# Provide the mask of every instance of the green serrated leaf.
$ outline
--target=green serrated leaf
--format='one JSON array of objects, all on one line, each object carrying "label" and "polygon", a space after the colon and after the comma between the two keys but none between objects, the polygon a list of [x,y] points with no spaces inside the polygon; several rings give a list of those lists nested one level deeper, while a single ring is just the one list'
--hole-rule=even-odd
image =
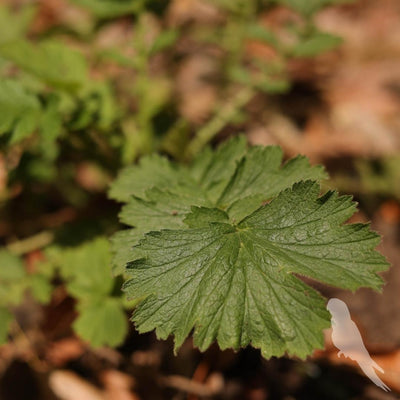
[{"label": "green serrated leaf", "polygon": [[[128,272],[131,277],[124,286],[129,298],[141,301],[134,313],[133,320],[141,333],[155,329],[158,337],[165,338],[172,334],[175,336],[175,348],[179,347],[194,327],[194,344],[205,351],[215,339],[221,348],[239,349],[250,344],[260,349],[264,357],[281,356],[286,352],[303,358],[316,348],[323,347],[322,329],[329,326],[329,315],[325,308],[324,299],[314,290],[299,279],[296,275],[306,276],[329,284],[353,290],[361,286],[379,288],[383,280],[375,273],[388,268],[385,259],[374,249],[380,239],[363,224],[341,225],[354,213],[355,207],[349,196],[339,197],[334,191],[319,197],[319,184],[309,181],[296,184],[280,193],[275,199],[256,210],[237,224],[212,222],[214,210],[195,209],[191,218],[198,221],[204,220],[203,227],[191,229],[167,230],[147,234],[138,247],[143,257],[130,263]],[[235,177],[232,182],[242,182]]]},{"label": "green serrated leaf", "polygon": [[[214,153],[207,149],[198,156],[188,168],[178,166],[159,156],[144,157],[138,166],[125,168],[112,186],[110,196],[128,202],[123,206],[120,216],[122,222],[137,229],[137,235],[129,241],[131,249],[144,233],[164,229],[185,228],[184,219],[193,206],[210,208],[217,207],[226,211],[231,220],[238,220],[252,212],[283,189],[302,179],[322,179],[325,175],[322,167],[311,167],[305,157],[298,157],[281,166],[282,152],[278,147],[254,147],[246,152],[246,140],[240,136],[224,143]],[[134,255],[124,250],[127,242],[115,240],[113,246],[115,254]],[[121,271],[122,266],[114,267],[114,271]],[[119,264],[114,258],[113,265]],[[193,225],[195,221],[188,221]]]},{"label": "green serrated leaf", "polygon": [[177,194],[154,188],[146,192],[147,201],[137,197],[133,197],[122,209],[120,216],[120,221],[128,225],[136,227],[145,233],[151,230],[157,230],[165,228],[174,228],[183,227],[182,219],[190,210],[190,205],[204,205],[211,204],[202,195],[197,196],[195,190],[193,193]]},{"label": "green serrated leaf", "polygon": [[206,226],[213,222],[220,222],[229,223],[229,217],[227,213],[219,209],[214,208],[198,207],[191,207],[191,212],[186,216],[183,222],[191,228],[198,228]]},{"label": "green serrated leaf", "polygon": [[113,183],[110,189],[109,194],[110,198],[124,202],[128,202],[132,195],[140,197],[144,197],[145,191],[154,186],[160,189],[164,189],[172,187],[179,187],[179,183],[184,181],[185,178],[181,168],[172,164],[164,157],[157,155],[150,155],[141,159],[139,165],[127,167],[120,172],[117,178]]},{"label": "green serrated leaf", "polygon": [[[205,151],[206,157],[201,153],[190,168],[193,179],[198,174],[196,182],[206,193],[207,198],[212,202],[217,202],[227,184],[234,174],[236,166],[246,153],[247,145],[246,140],[244,136],[238,136],[224,143],[214,152],[209,156],[206,155],[210,152]],[[201,162],[203,165],[203,171],[199,174],[198,170]]]},{"label": "green serrated leaf", "polygon": [[119,299],[109,297],[97,302],[87,304],[83,303],[79,310],[79,315],[73,325],[75,332],[83,339],[87,341],[94,347],[98,347],[107,345],[114,347],[122,344],[128,331],[128,325],[126,316]]},{"label": "green serrated leaf", "polygon": [[237,221],[250,213],[256,209],[264,202],[269,200],[275,196],[281,191],[291,186],[295,182],[308,179],[319,180],[326,178],[326,175],[322,167],[311,167],[307,159],[303,156],[299,156],[290,160],[281,167],[283,155],[282,151],[278,146],[266,147],[255,146],[250,149],[247,154],[241,161],[237,168],[233,177],[220,197],[217,204],[221,207],[226,208],[231,218]]},{"label": "green serrated leaf", "polygon": [[110,239],[111,244],[112,262],[112,271],[114,276],[123,274],[126,264],[133,259],[136,258],[136,254],[134,252],[133,246],[136,245],[145,232],[143,232],[138,229],[127,229],[115,233]]}]

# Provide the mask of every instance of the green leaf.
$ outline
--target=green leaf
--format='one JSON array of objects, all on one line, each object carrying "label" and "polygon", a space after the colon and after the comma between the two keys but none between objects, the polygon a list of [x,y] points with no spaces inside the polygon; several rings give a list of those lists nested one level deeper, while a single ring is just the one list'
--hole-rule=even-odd
[{"label": "green leaf", "polygon": [[9,282],[17,281],[25,277],[26,273],[21,259],[17,256],[6,250],[2,249],[0,251],[0,280],[3,282],[11,283]]},{"label": "green leaf", "polygon": [[13,254],[6,250],[0,250],[0,306],[15,305],[21,301],[27,286],[26,273],[21,259]]},{"label": "green leaf", "polygon": [[0,45],[0,56],[14,63],[22,69],[34,75],[46,83],[59,88],[71,90],[76,90],[83,86],[88,79],[87,67],[85,59],[81,53],[65,45],[60,42],[50,41],[43,42],[39,44],[34,44],[22,39],[10,42]]},{"label": "green leaf", "polygon": [[29,276],[29,285],[33,296],[39,303],[46,304],[50,301],[53,289],[52,285],[47,277],[41,274],[33,274]]},{"label": "green leaf", "polygon": [[0,81],[0,135],[11,131],[12,135],[10,141],[13,143],[17,142],[32,134],[37,127],[39,121],[41,109],[40,104],[36,96],[29,93],[18,82],[11,80]]},{"label": "green leaf", "polygon": [[[110,192],[111,197],[127,202],[119,215],[122,222],[136,229],[132,237],[124,236],[113,240],[114,266],[114,273],[121,273],[123,266],[115,257],[121,257],[125,265],[128,258],[134,259],[132,247],[137,244],[144,233],[154,230],[183,228],[185,218],[193,206],[210,208],[217,207],[227,211],[230,218],[234,220],[255,210],[267,200],[300,179],[322,179],[325,175],[322,168],[310,166],[305,158],[298,157],[281,166],[282,152],[278,147],[254,147],[246,152],[246,140],[240,136],[224,143],[214,153],[207,149],[198,156],[188,168],[173,164],[166,159],[159,156],[144,157],[137,166],[124,169],[112,186]],[[135,255],[139,254],[136,248]]]},{"label": "green leaf", "polygon": [[312,179],[320,180],[326,177],[322,167],[310,167],[307,157],[299,156],[290,160],[281,167],[283,155],[281,148],[276,146],[270,147],[264,147],[254,146],[248,152],[246,156],[241,161],[236,170],[234,175],[219,198],[218,203],[222,207],[227,209],[231,218],[235,220],[239,220],[259,207],[262,203],[271,199],[284,189],[301,180]]},{"label": "green leaf", "polygon": [[300,13],[301,14],[308,16],[314,13],[328,4],[333,0],[277,0],[277,3],[287,6]]},{"label": "green leaf", "polygon": [[287,6],[300,13],[306,16],[310,16],[324,7],[329,5],[340,4],[345,4],[354,2],[354,0],[276,0],[277,3]]},{"label": "green leaf", "polygon": [[110,239],[111,244],[112,262],[112,271],[114,276],[123,274],[126,264],[134,258],[133,251],[133,246],[138,243],[139,239],[142,237],[145,232],[143,232],[137,229],[127,229],[115,233]]},{"label": "green leaf", "polygon": [[150,52],[149,50],[150,55],[153,55],[164,50],[165,49],[173,45],[177,40],[179,36],[179,34],[178,30],[174,29],[169,29],[161,32],[156,38],[151,47]]},{"label": "green leaf", "polygon": [[271,45],[273,46],[277,46],[278,45],[278,41],[276,36],[272,31],[268,29],[264,26],[260,24],[248,23],[250,24],[246,27],[247,31],[247,34],[248,38],[261,41]]},{"label": "green leaf", "polygon": [[191,213],[187,214],[183,222],[191,228],[198,228],[206,226],[213,222],[222,222],[227,223],[229,222],[229,218],[227,213],[219,209],[214,208],[198,207],[191,207]]},{"label": "green leaf", "polygon": [[164,157],[154,154],[141,159],[138,166],[127,167],[121,171],[117,178],[112,185],[109,192],[110,198],[127,203],[133,194],[142,198],[145,194],[145,191],[154,186],[160,189],[167,189],[172,187],[177,190],[184,191],[187,179],[187,175],[183,169],[179,166],[171,163]]},{"label": "green leaf", "polygon": [[0,345],[5,344],[7,341],[8,334],[10,327],[11,324],[14,318],[13,316],[7,308],[1,307],[0,308]]},{"label": "green leaf", "polygon": [[[353,290],[361,286],[379,288],[383,280],[375,273],[388,268],[385,259],[374,250],[380,239],[363,224],[342,225],[356,210],[349,196],[340,197],[333,191],[318,198],[320,187],[314,181],[296,183],[292,188],[284,190],[269,203],[262,206],[236,224],[221,221],[221,212],[195,207],[187,220],[196,222],[197,228],[170,230],[148,233],[138,247],[143,257],[130,263],[128,271],[131,279],[126,282],[125,289],[130,299],[141,300],[132,317],[140,333],[155,329],[158,337],[166,339],[172,333],[175,337],[175,349],[179,347],[194,328],[194,344],[204,351],[216,339],[221,349],[232,348],[236,350],[249,344],[260,349],[264,357],[281,356],[286,352],[303,358],[313,350],[323,346],[322,329],[330,326],[324,300],[317,292],[297,278],[303,276],[336,286]],[[236,173],[223,196],[228,197],[240,187],[245,197],[252,192],[245,183],[246,168],[238,166],[240,173]],[[270,162],[278,156],[275,149],[268,157]],[[275,190],[265,183],[264,188]]]},{"label": "green leaf", "polygon": [[108,241],[104,238],[99,238],[75,248],[71,248],[63,251],[59,261],[62,275],[67,282],[67,290],[75,297],[83,299],[92,298],[100,298],[110,293],[113,287],[113,281],[110,268],[111,260],[111,256]]},{"label": "green leaf", "polygon": [[142,5],[143,1],[139,0],[71,0],[76,4],[85,8],[92,12],[96,17],[101,18],[113,18],[124,15],[135,13],[140,10]]},{"label": "green leaf", "polygon": [[34,16],[36,9],[36,5],[30,4],[24,4],[17,13],[15,10],[11,11],[10,8],[4,5],[0,5],[0,43],[4,43],[10,41],[23,37],[27,31],[30,24]]},{"label": "green leaf", "polygon": [[84,303],[79,307],[79,316],[74,322],[73,327],[76,333],[82,338],[90,343],[92,347],[97,347],[106,345],[114,347],[122,344],[128,331],[128,325],[126,316],[119,299],[108,297],[101,301],[88,304]]},{"label": "green leaf", "polygon": [[52,161],[57,157],[58,153],[57,138],[61,135],[62,131],[62,123],[63,123],[61,115],[59,108],[59,100],[57,96],[50,96],[47,104],[45,108],[41,117],[40,122],[39,131],[41,140],[39,145],[41,152],[46,159]]},{"label": "green leaf", "polygon": [[317,32],[317,33],[296,45],[292,51],[293,56],[298,57],[313,57],[324,52],[328,51],[333,49],[342,43],[342,39],[338,36],[327,33]]},{"label": "green leaf", "polygon": [[171,228],[183,227],[182,217],[186,215],[190,210],[190,205],[206,205],[208,202],[203,196],[196,196],[196,192],[185,194],[187,195],[173,193],[154,188],[146,191],[146,198],[150,200],[144,200],[138,197],[133,197],[130,202],[123,207],[120,215],[121,222],[138,228],[144,233],[154,229]]},{"label": "green leaf", "polygon": [[[138,304],[133,317],[139,332],[154,330],[161,339],[174,334],[177,349],[193,328],[195,344],[203,351],[216,339],[222,348],[236,349],[250,344],[261,349],[265,357],[287,353],[304,357],[323,343],[322,328],[329,326],[329,320],[322,297],[298,278],[303,276],[353,291],[362,285],[378,289],[383,281],[376,273],[388,267],[384,258],[374,250],[380,239],[363,224],[342,225],[355,212],[355,205],[348,196],[339,197],[334,191],[319,197],[319,184],[306,179],[320,180],[326,176],[321,167],[311,167],[305,157],[297,157],[282,164],[282,150],[277,147],[247,147],[240,137],[225,143],[214,152],[206,148],[189,167],[177,166],[165,159],[157,158],[154,164],[146,157],[139,165],[127,168],[111,189],[126,202],[121,213],[121,221],[136,228],[133,235],[125,233],[113,240],[114,253],[122,257],[124,265],[130,259],[126,273],[131,276],[124,286],[130,300]],[[144,232],[148,232],[135,247],[135,242]]]}]

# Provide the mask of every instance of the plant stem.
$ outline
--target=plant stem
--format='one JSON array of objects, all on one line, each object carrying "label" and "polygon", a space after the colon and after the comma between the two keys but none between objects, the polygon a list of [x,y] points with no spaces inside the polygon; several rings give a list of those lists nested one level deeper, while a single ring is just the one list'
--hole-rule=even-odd
[{"label": "plant stem", "polygon": [[202,128],[197,133],[197,134],[189,144],[186,149],[185,154],[185,159],[190,159],[195,155],[210,141],[220,132],[222,128],[228,124],[235,116],[240,108],[247,104],[248,102],[253,96],[255,92],[253,88],[248,86],[245,86],[238,91],[234,97],[220,108],[215,116]]},{"label": "plant stem", "polygon": [[54,238],[54,233],[50,231],[43,231],[35,235],[25,239],[11,243],[6,246],[9,251],[17,255],[21,255],[46,246],[52,242]]}]

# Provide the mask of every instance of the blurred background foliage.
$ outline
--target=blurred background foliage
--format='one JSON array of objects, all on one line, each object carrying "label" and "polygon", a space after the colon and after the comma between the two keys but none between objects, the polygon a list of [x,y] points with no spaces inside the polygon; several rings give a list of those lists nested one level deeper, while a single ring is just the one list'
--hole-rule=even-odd
[{"label": "blurred background foliage", "polygon": [[[335,11],[351,14],[358,11],[350,0],[172,0],[36,0],[3,1],[0,5],[0,232],[3,247],[0,251],[0,342],[18,336],[24,320],[15,320],[26,296],[46,305],[73,299],[72,330],[94,346],[116,346],[122,344],[128,332],[128,321],[124,311],[132,306],[123,299],[120,288],[122,279],[111,275],[112,254],[106,238],[118,229],[118,205],[107,198],[107,188],[120,169],[135,162],[143,155],[155,152],[164,154],[180,162],[187,162],[205,146],[244,131],[251,143],[280,144],[288,156],[304,152],[315,162],[325,162],[334,179],[325,184],[359,196],[362,202],[376,204],[385,199],[400,199],[399,157],[386,150],[394,147],[385,130],[378,141],[365,142],[373,127],[378,136],[383,129],[380,120],[368,121],[359,109],[344,110],[339,101],[341,84],[349,77],[340,75],[340,59],[353,51],[342,37],[348,27],[339,24],[335,32]],[[347,133],[357,125],[366,127],[357,137]]]}]

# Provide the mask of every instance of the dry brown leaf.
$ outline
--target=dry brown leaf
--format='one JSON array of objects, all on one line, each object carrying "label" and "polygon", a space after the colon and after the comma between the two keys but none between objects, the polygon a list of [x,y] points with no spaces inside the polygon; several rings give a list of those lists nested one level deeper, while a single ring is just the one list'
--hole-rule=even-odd
[{"label": "dry brown leaf", "polygon": [[102,372],[101,375],[101,380],[103,383],[105,388],[106,394],[108,400],[139,400],[139,397],[130,390],[134,385],[134,379],[130,376],[117,370],[108,369]]}]

